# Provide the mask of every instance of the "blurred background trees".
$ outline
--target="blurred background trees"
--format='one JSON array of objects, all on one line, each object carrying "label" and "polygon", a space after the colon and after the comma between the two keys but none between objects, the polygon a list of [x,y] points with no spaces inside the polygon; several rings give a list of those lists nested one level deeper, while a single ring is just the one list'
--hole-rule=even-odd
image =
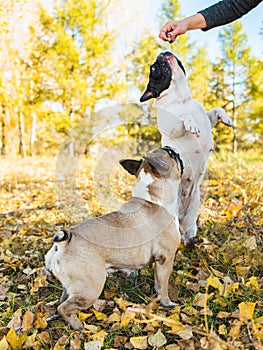
[{"label": "blurred background trees", "polygon": [[[116,52],[121,51],[117,30],[112,30],[109,21],[111,14],[120,6],[124,6],[120,0],[109,1],[105,0],[54,0],[49,7],[31,0],[0,0],[0,151],[1,155],[18,154],[22,156],[56,152],[61,144],[61,140],[83,127],[85,138],[92,138],[97,124],[113,117],[109,115],[103,115],[97,121],[97,111],[109,105],[138,101],[147,84],[149,68],[160,51],[171,50],[170,45],[160,40],[147,31],[141,31],[131,47],[124,54],[121,60],[116,58]],[[250,147],[262,147],[263,119],[263,103],[262,98],[263,64],[262,59],[252,56],[247,37],[239,21],[222,28],[219,37],[221,48],[220,56],[211,61],[205,47],[191,40],[189,35],[180,36],[176,42],[176,53],[185,66],[189,83],[193,96],[209,109],[218,106],[224,107],[234,121],[235,125],[234,130],[220,127],[214,131],[217,148],[226,147],[235,151]],[[155,116],[152,111],[150,103],[127,109],[128,117],[118,113],[118,122],[124,119],[128,126],[119,126],[116,135],[126,134],[140,143],[140,138],[147,137],[152,142],[160,142],[158,130],[145,124],[155,125]],[[180,17],[180,5],[178,0],[164,0],[156,24],[160,27],[165,21]]]}]

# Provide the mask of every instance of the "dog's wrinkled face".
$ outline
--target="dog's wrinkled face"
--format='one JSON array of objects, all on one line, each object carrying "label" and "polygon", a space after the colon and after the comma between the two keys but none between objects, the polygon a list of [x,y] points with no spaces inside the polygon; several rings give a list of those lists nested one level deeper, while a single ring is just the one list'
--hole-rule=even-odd
[{"label": "dog's wrinkled face", "polygon": [[184,68],[182,64],[172,53],[168,52],[160,53],[153,65],[151,65],[150,70],[149,81],[146,90],[140,99],[140,103],[146,101],[150,99],[159,97],[161,93],[165,90],[169,88],[172,79],[173,71],[173,67],[175,63],[180,67],[185,74]]}]

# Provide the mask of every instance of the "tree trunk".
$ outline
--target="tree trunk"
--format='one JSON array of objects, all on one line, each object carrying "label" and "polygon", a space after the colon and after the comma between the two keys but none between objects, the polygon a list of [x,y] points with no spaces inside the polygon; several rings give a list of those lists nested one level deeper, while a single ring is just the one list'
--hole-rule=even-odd
[{"label": "tree trunk", "polygon": [[36,120],[36,114],[34,111],[32,114],[31,135],[30,136],[30,156],[33,156],[34,152],[34,144],[36,140],[36,131],[37,127]]},{"label": "tree trunk", "polygon": [[75,142],[74,137],[74,133],[72,129],[73,127],[74,116],[74,112],[75,102],[74,97],[71,97],[70,104],[70,111],[69,115],[70,121],[70,137],[69,150],[69,154],[73,159],[75,151],[74,146]]},{"label": "tree trunk", "polygon": [[25,134],[24,121],[24,116],[22,112],[19,112],[19,155],[22,155],[20,156],[24,157],[26,156],[26,152],[25,137],[24,139]]},{"label": "tree trunk", "polygon": [[1,109],[1,155],[5,155],[6,153],[6,125],[5,121],[6,113],[6,109],[3,103],[2,102]]},{"label": "tree trunk", "polygon": [[236,154],[237,152],[237,120],[236,116],[234,116],[233,121],[233,153]]}]

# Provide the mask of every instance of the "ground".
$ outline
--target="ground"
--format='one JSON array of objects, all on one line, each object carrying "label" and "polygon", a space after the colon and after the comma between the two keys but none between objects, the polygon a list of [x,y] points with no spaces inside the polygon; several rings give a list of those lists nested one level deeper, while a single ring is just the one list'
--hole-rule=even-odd
[{"label": "ground", "polygon": [[[246,151],[235,156],[228,153],[213,154],[210,159],[207,174],[202,184],[202,202],[198,224],[198,236],[191,246],[185,247],[181,245],[175,259],[173,272],[170,279],[169,288],[171,299],[178,304],[171,310],[160,306],[153,287],[153,268],[143,268],[136,279],[120,273],[109,275],[100,299],[93,307],[80,313],[79,317],[85,322],[84,332],[72,331],[61,319],[54,317],[62,291],[60,283],[51,276],[47,275],[44,268],[44,256],[51,245],[52,236],[59,228],[67,228],[88,216],[95,216],[107,211],[105,188],[94,181],[93,174],[97,161],[84,156],[79,165],[75,183],[72,179],[62,185],[58,173],[55,177],[56,157],[38,157],[22,159],[1,158],[1,189],[0,216],[1,220],[0,277],[0,349],[98,349],[102,346],[106,349],[110,348],[127,349],[147,349],[158,348],[174,350],[185,349],[263,349],[263,282],[262,275],[263,248],[263,226],[262,183],[263,165],[262,156],[255,156],[255,152]],[[117,203],[129,197],[134,179],[126,175],[120,168],[116,168],[109,180],[111,195]],[[73,183],[76,191],[72,190]]]}]

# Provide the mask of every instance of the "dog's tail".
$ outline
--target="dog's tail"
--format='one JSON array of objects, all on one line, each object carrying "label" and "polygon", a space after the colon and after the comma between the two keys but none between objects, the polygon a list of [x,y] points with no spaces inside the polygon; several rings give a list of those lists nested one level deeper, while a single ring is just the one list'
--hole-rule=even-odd
[{"label": "dog's tail", "polygon": [[69,240],[71,239],[71,232],[69,231],[63,230],[61,230],[57,232],[53,238],[53,243],[56,242],[56,243]]}]

